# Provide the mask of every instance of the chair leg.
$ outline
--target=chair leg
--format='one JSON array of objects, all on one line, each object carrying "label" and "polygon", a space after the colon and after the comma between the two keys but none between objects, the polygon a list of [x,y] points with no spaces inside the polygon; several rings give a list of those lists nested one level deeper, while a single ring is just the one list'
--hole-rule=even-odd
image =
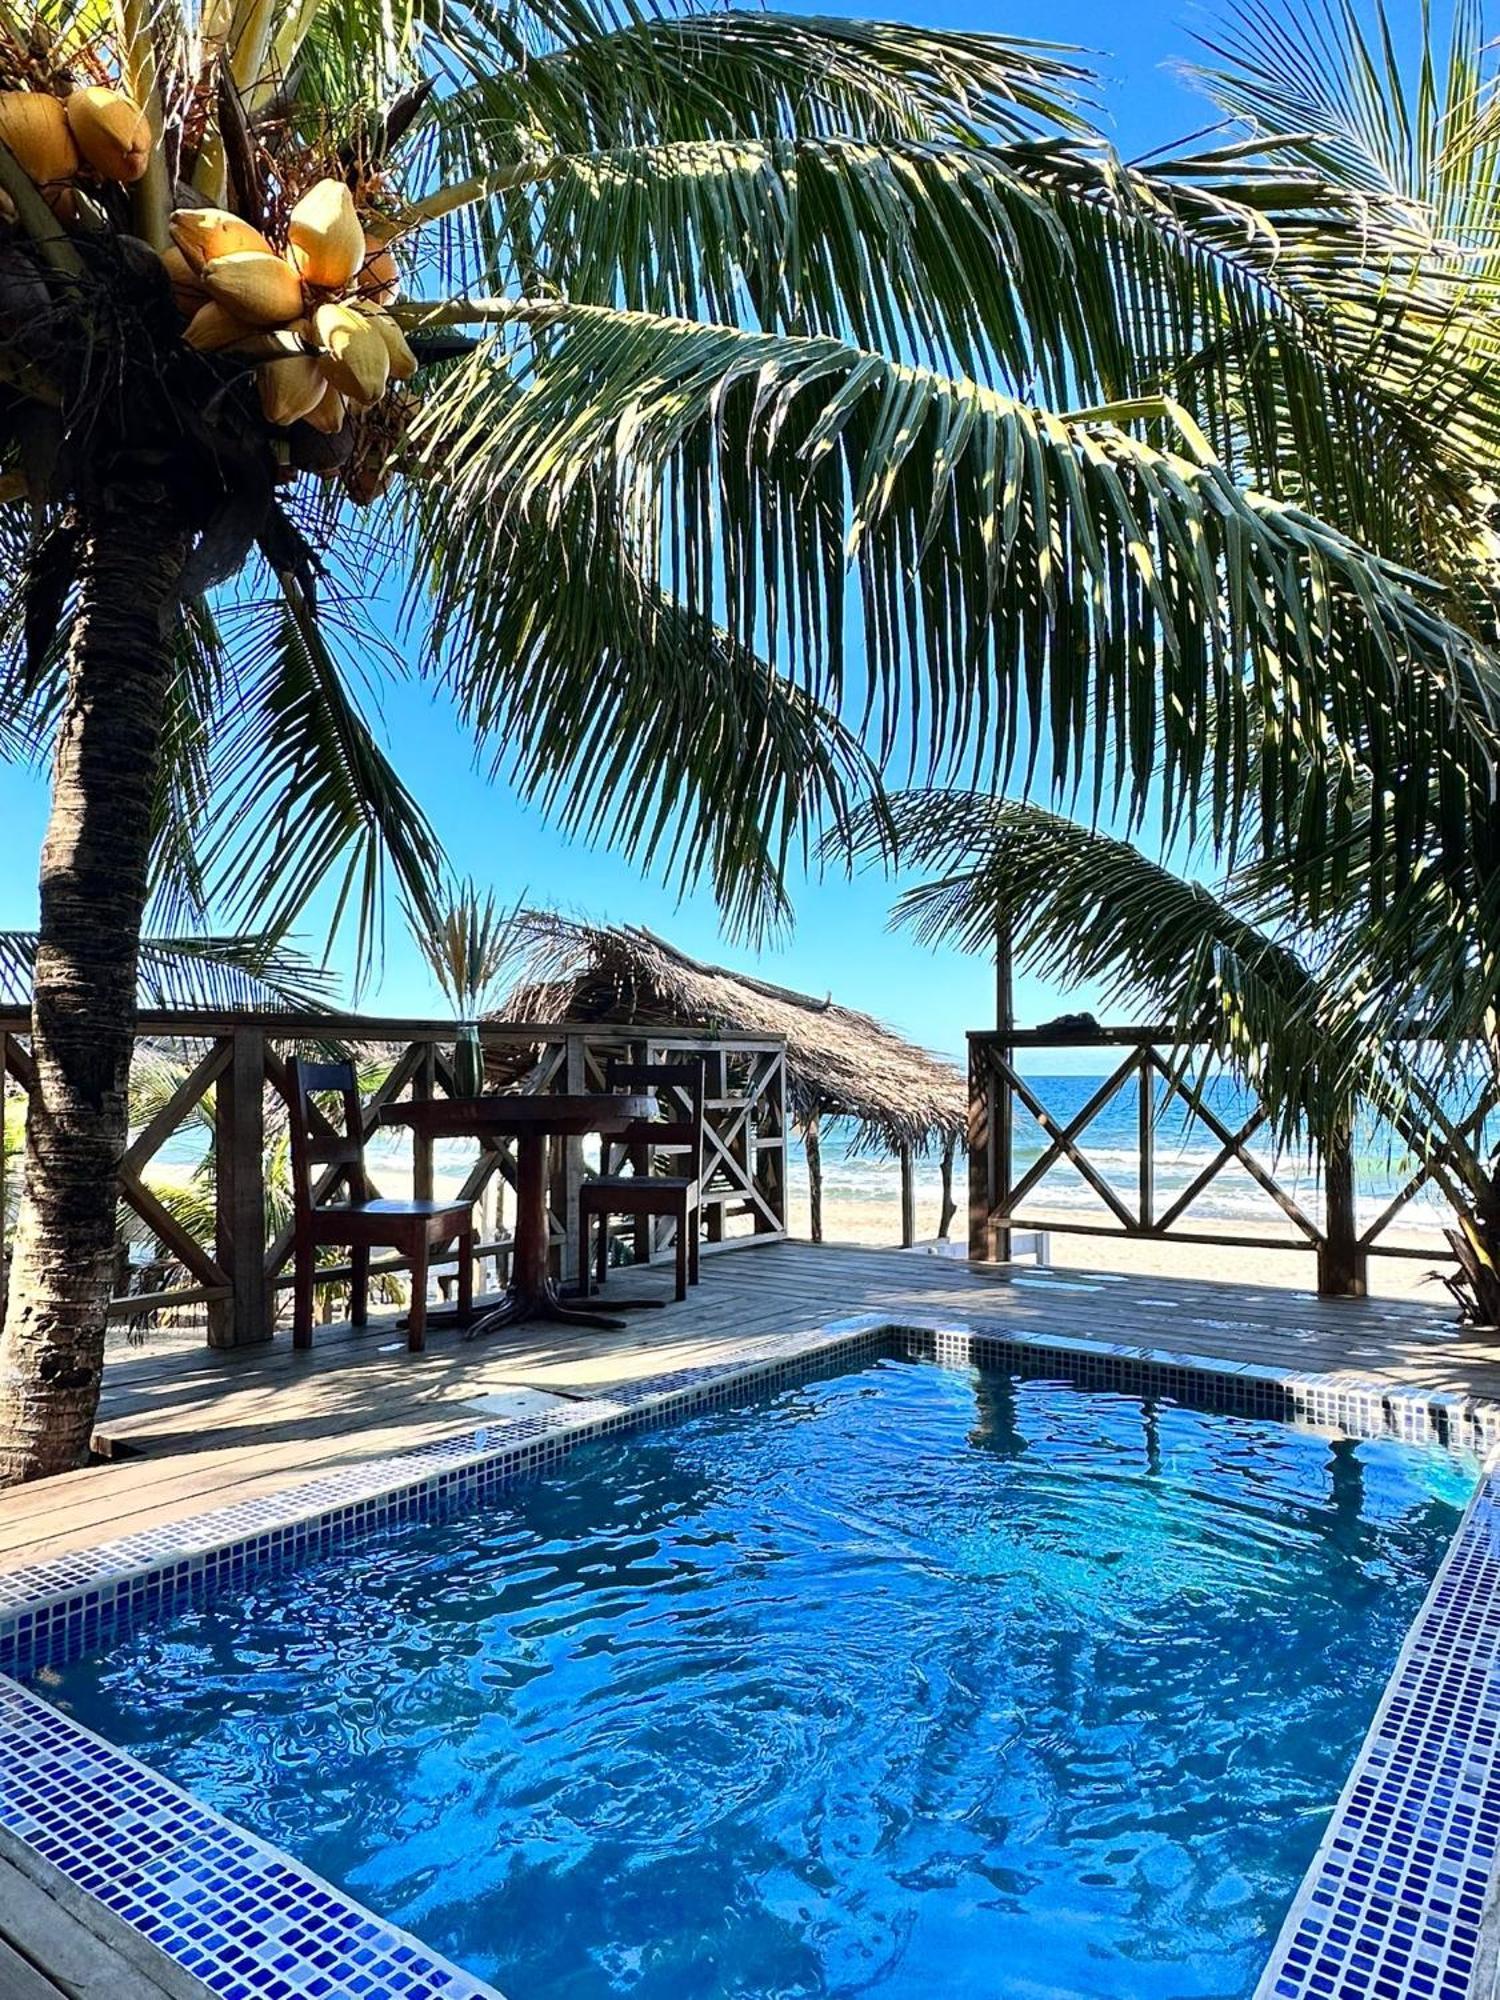
[{"label": "chair leg", "polygon": [[686,1208],[677,1216],[676,1247],[676,1282],[675,1297],[678,1302],[685,1301],[687,1294],[689,1259],[689,1250]]},{"label": "chair leg", "polygon": [[601,1289],[605,1286],[607,1280],[609,1249],[609,1215],[607,1210],[598,1214],[598,1234],[596,1250],[596,1272],[598,1284]]},{"label": "chair leg", "polygon": [[351,1323],[356,1326],[368,1324],[369,1280],[370,1250],[368,1244],[351,1248]]},{"label": "chair leg", "polygon": [[413,1244],[411,1256],[411,1296],[408,1320],[408,1350],[413,1353],[422,1352],[425,1346],[429,1252],[429,1245],[424,1232]]},{"label": "chair leg", "polygon": [[313,1343],[313,1316],[314,1288],[313,1283],[314,1247],[309,1241],[296,1244],[294,1255],[293,1338],[294,1349],[309,1350]]},{"label": "chair leg", "polygon": [[689,1283],[695,1286],[700,1283],[701,1211],[695,1206],[688,1214],[686,1227],[690,1230],[689,1241]]},{"label": "chair leg", "polygon": [[458,1264],[457,1283],[458,1309],[461,1321],[472,1317],[474,1264],[473,1257],[474,1234],[471,1228],[458,1238]]}]

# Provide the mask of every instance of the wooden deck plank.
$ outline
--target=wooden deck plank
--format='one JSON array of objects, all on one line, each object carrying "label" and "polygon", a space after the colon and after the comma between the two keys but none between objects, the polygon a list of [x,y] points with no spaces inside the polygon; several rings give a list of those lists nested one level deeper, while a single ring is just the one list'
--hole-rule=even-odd
[{"label": "wooden deck plank", "polygon": [[208,1987],[176,1964],[12,1834],[0,1828],[0,1995],[5,2000],[212,2000]]},{"label": "wooden deck plank", "polygon": [[[110,1350],[100,1431],[143,1453],[0,1496],[0,1570],[282,1488],[353,1460],[388,1454],[474,1427],[476,1400],[518,1386],[576,1393],[724,1357],[759,1339],[858,1312],[938,1314],[986,1327],[1107,1341],[1500,1398],[1500,1352],[1454,1323],[1448,1310],[1406,1300],[1328,1301],[1281,1288],[1018,1267],[978,1272],[956,1260],[852,1247],[783,1243],[705,1260],[703,1285],[683,1305],[631,1316],[622,1333],[524,1325],[470,1344],[435,1329],[426,1355],[412,1357],[388,1319],[367,1329],[321,1328],[311,1354],[294,1354],[286,1337],[257,1348],[220,1353],[172,1333]],[[669,1296],[670,1274],[657,1269],[613,1273],[605,1296]]]}]

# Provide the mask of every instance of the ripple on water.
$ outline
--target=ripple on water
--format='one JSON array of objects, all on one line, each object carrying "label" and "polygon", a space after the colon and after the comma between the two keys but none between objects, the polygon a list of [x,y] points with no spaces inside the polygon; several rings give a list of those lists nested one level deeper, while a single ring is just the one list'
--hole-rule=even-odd
[{"label": "ripple on water", "polygon": [[753,1414],[714,1412],[658,1432],[592,1444],[482,1517],[404,1528],[133,1637],[45,1690],[75,1713],[512,1993],[556,2000],[782,2000],[815,1995],[1014,1995],[1016,2000],[1203,2000],[1247,1994],[1472,1482],[1472,1467],[1409,1447],[1335,1444],[1274,1425],[976,1371],[892,1362],[778,1393]]}]

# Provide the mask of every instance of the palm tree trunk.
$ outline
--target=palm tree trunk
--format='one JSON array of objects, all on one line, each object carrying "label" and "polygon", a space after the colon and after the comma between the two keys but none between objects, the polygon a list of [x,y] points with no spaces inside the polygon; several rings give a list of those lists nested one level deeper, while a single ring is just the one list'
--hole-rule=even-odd
[{"label": "palm tree trunk", "polygon": [[78,599],[68,656],[68,698],[57,741],[51,809],[42,853],[39,938],[34,983],[32,1049],[37,1075],[27,1120],[24,1183],[0,1354],[0,1485],[48,1475],[85,1461],[98,1402],[116,1233],[117,1169],[127,1136],[127,1092],[136,1008],[136,961],[148,876],[153,796],[172,661],[171,638],[188,538],[167,498],[122,477],[109,496],[91,505],[82,522]]}]

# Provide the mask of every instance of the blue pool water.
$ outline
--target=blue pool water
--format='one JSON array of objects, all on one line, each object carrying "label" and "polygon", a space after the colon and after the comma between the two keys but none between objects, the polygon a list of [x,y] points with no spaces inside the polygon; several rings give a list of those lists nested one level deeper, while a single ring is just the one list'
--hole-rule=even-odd
[{"label": "blue pool water", "polygon": [[1339,1444],[1265,1423],[978,1371],[889,1361],[659,1430],[590,1444],[483,1515],[404,1528],[128,1638],[102,1657],[42,1677],[51,1699],[521,2000],[774,2000],[833,1995],[1199,2000],[1248,1994],[1473,1481],[1472,1465],[1393,1444]]}]

